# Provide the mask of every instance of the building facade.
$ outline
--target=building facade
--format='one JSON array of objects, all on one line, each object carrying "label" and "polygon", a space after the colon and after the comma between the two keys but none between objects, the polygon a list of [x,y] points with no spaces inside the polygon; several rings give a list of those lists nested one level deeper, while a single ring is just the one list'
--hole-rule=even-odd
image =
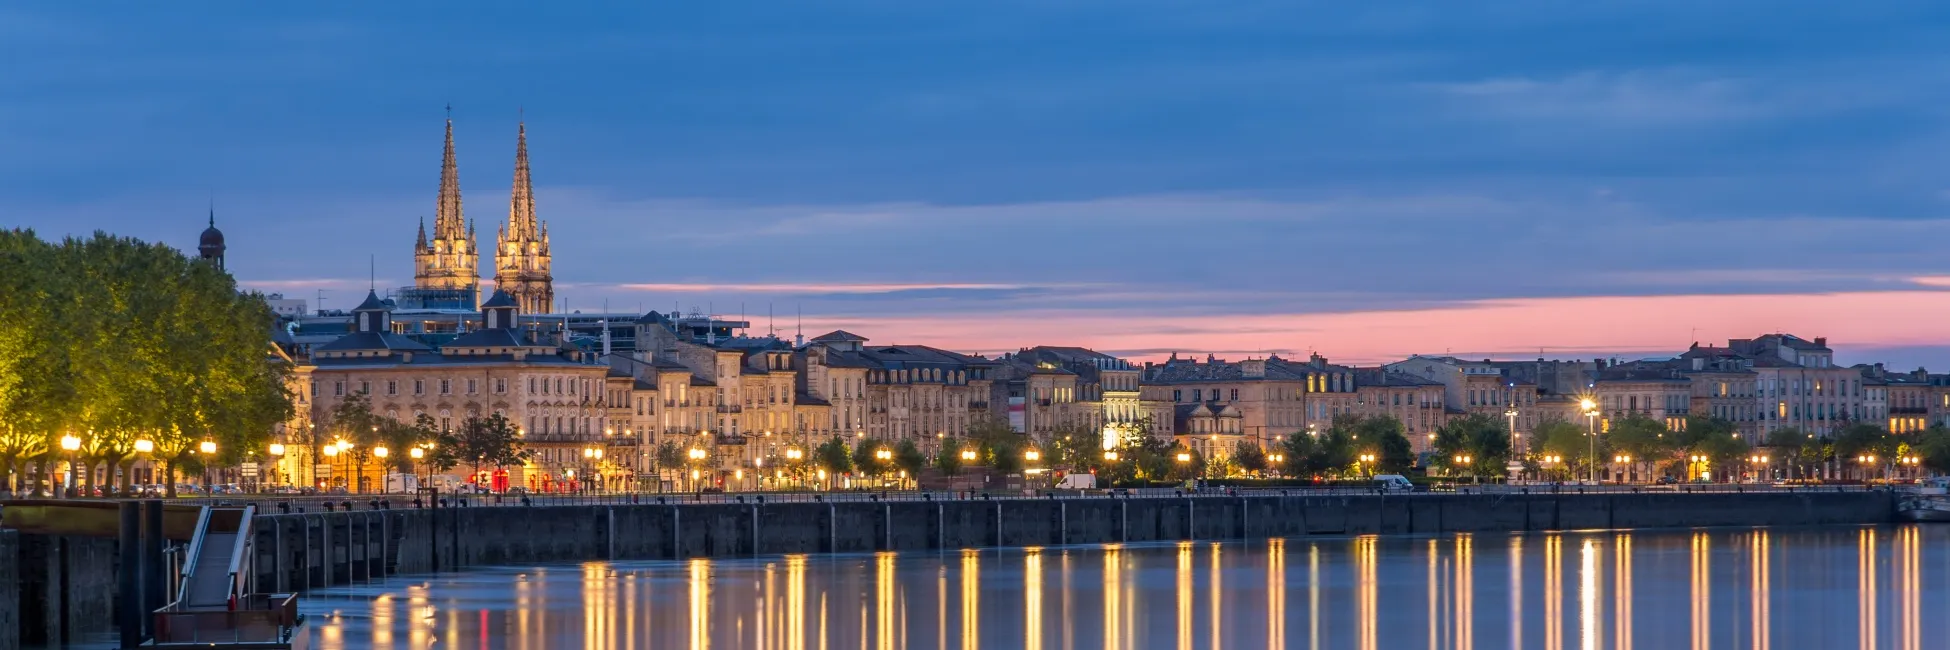
[{"label": "building facade", "polygon": [[526,314],[548,314],[553,312],[551,256],[546,222],[537,218],[525,133],[525,123],[519,127],[515,169],[508,222],[498,229],[495,253],[495,280],[497,290],[506,291]]}]

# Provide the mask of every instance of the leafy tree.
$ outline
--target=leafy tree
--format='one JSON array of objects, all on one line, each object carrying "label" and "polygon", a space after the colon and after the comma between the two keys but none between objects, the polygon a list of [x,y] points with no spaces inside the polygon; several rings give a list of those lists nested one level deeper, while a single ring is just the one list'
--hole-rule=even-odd
[{"label": "leafy tree", "polygon": [[853,466],[849,448],[845,441],[839,437],[835,436],[818,446],[814,451],[813,455],[819,467],[824,469],[831,475],[835,476],[846,473],[852,470]]},{"label": "leafy tree", "polygon": [[500,468],[524,464],[529,455],[525,449],[520,431],[501,413],[493,413],[484,417],[475,416],[465,419],[460,426],[453,445],[454,453],[461,461],[471,463],[474,474],[478,476],[484,467]]},{"label": "leafy tree", "polygon": [[[1171,480],[1178,481],[1189,480],[1201,476],[1205,469],[1206,460],[1201,454],[1180,443],[1173,446],[1167,452],[1171,462],[1170,469],[1165,476]],[[1182,457],[1189,460],[1178,460]]]},{"label": "leafy tree", "polygon": [[1415,461],[1413,448],[1400,421],[1389,415],[1370,416],[1344,416],[1336,419],[1332,428],[1345,430],[1350,445],[1356,448],[1356,453],[1368,453],[1377,457],[1374,468],[1379,473],[1406,473]]},{"label": "leafy tree", "polygon": [[893,463],[899,469],[906,472],[908,478],[918,480],[920,473],[928,464],[929,458],[910,440],[902,440],[896,447],[894,451]]},{"label": "leafy tree", "polygon": [[1768,433],[1762,445],[1773,460],[1790,468],[1791,477],[1802,478],[1813,474],[1813,468],[1821,463],[1825,445],[1813,435],[1801,429],[1793,427],[1785,427]]},{"label": "leafy tree", "polygon": [[1257,445],[1246,441],[1241,441],[1236,445],[1231,457],[1233,463],[1246,472],[1256,474],[1264,473],[1268,466],[1267,454]]},{"label": "leafy tree", "polygon": [[855,471],[862,476],[877,476],[889,472],[887,464],[877,459],[876,452],[884,448],[865,440],[852,448],[851,462]]},{"label": "leafy tree", "polygon": [[[1498,476],[1504,472],[1509,459],[1510,439],[1507,423],[1503,420],[1484,413],[1476,413],[1453,419],[1438,428],[1433,446],[1436,454],[1434,464],[1458,475],[1481,476]],[[1466,457],[1468,462],[1457,460]]]},{"label": "leafy tree", "polygon": [[1066,423],[1059,426],[1051,433],[1045,460],[1057,467],[1086,473],[1102,464],[1103,439],[1101,430],[1073,423]]},{"label": "leafy tree", "polygon": [[1541,464],[1546,471],[1564,476],[1588,477],[1595,442],[1597,457],[1601,458],[1609,453],[1602,435],[1594,441],[1588,434],[1587,427],[1561,420],[1554,420],[1540,424],[1532,434],[1532,457],[1557,456],[1562,460],[1559,464]]},{"label": "leafy tree", "polygon": [[962,443],[958,440],[953,438],[943,440],[934,459],[935,468],[944,475],[955,476],[961,474],[963,463],[961,456]]},{"label": "leafy tree", "polygon": [[1672,457],[1674,440],[1669,438],[1667,428],[1662,422],[1635,413],[1612,423],[1609,431],[1603,434],[1614,455],[1627,455],[1632,458],[1631,464],[1636,466],[1652,467]]}]

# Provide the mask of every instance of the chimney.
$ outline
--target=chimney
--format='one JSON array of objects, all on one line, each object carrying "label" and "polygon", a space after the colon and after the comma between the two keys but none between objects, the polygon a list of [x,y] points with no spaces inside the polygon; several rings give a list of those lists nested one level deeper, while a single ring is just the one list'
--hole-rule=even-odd
[{"label": "chimney", "polygon": [[1265,360],[1248,359],[1240,363],[1242,376],[1249,378],[1261,378],[1265,376]]},{"label": "chimney", "polygon": [[1815,337],[1814,344],[1819,347],[1826,347],[1826,337]]}]

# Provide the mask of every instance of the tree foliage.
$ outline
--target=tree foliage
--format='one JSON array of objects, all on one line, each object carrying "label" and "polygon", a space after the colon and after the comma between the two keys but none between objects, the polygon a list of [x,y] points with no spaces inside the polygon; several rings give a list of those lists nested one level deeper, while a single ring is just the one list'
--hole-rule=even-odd
[{"label": "tree foliage", "polygon": [[36,461],[43,477],[52,461],[64,455],[56,442],[63,434],[81,437],[83,448],[72,459],[88,466],[118,466],[132,459],[136,440],[153,441],[156,457],[170,474],[206,441],[216,444],[218,454],[206,460],[229,464],[261,452],[275,426],[289,418],[292,410],[284,381],[288,369],[270,356],[273,313],[260,295],[239,293],[230,275],[168,247],[100,233],[50,244],[26,230],[0,230],[0,460],[17,476],[23,461]]},{"label": "tree foliage", "polygon": [[1499,476],[1505,473],[1510,455],[1510,434],[1506,420],[1482,413],[1474,413],[1461,417],[1452,419],[1437,430],[1433,448],[1436,453],[1435,464],[1448,470],[1454,475],[1471,476]]},{"label": "tree foliage", "polygon": [[498,468],[523,464],[528,458],[520,432],[511,421],[498,412],[482,417],[470,417],[463,421],[454,439],[455,455],[463,462],[470,463],[475,474],[488,467]]}]

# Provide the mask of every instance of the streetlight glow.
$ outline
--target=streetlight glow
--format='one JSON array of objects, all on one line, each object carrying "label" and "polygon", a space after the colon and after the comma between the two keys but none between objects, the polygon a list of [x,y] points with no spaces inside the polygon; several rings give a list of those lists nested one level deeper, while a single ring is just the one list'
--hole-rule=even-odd
[{"label": "streetlight glow", "polygon": [[286,449],[284,445],[280,443],[271,443],[268,448],[269,453],[274,456],[281,456],[286,453]]},{"label": "streetlight glow", "polygon": [[200,452],[206,454],[211,454],[215,453],[217,449],[217,445],[212,441],[205,440],[200,443],[199,448]]},{"label": "streetlight glow", "polygon": [[1191,459],[1191,455],[1188,453],[1179,453],[1176,457],[1176,461],[1183,463],[1188,463]]},{"label": "streetlight glow", "polygon": [[389,454],[388,448],[384,446],[376,446],[373,450],[373,454],[378,458],[386,458]]},{"label": "streetlight glow", "polygon": [[424,450],[420,448],[416,447],[409,450],[409,455],[411,459],[416,460],[424,459]]},{"label": "streetlight glow", "polygon": [[1106,461],[1114,462],[1118,460],[1118,453],[1113,450],[1108,450],[1104,452],[1103,456]]},{"label": "streetlight glow", "polygon": [[139,439],[134,442],[134,448],[137,453],[152,453],[154,450],[154,442],[147,439]]},{"label": "streetlight glow", "polygon": [[1040,453],[1036,450],[1031,450],[1025,451],[1024,456],[1025,460],[1032,461],[1036,461],[1040,459]]},{"label": "streetlight glow", "polygon": [[60,446],[63,450],[70,451],[78,450],[81,442],[79,438],[71,434],[66,434],[61,437],[60,442]]},{"label": "streetlight glow", "polygon": [[973,450],[963,450],[961,453],[961,459],[965,461],[974,461],[977,457],[977,452]]}]

